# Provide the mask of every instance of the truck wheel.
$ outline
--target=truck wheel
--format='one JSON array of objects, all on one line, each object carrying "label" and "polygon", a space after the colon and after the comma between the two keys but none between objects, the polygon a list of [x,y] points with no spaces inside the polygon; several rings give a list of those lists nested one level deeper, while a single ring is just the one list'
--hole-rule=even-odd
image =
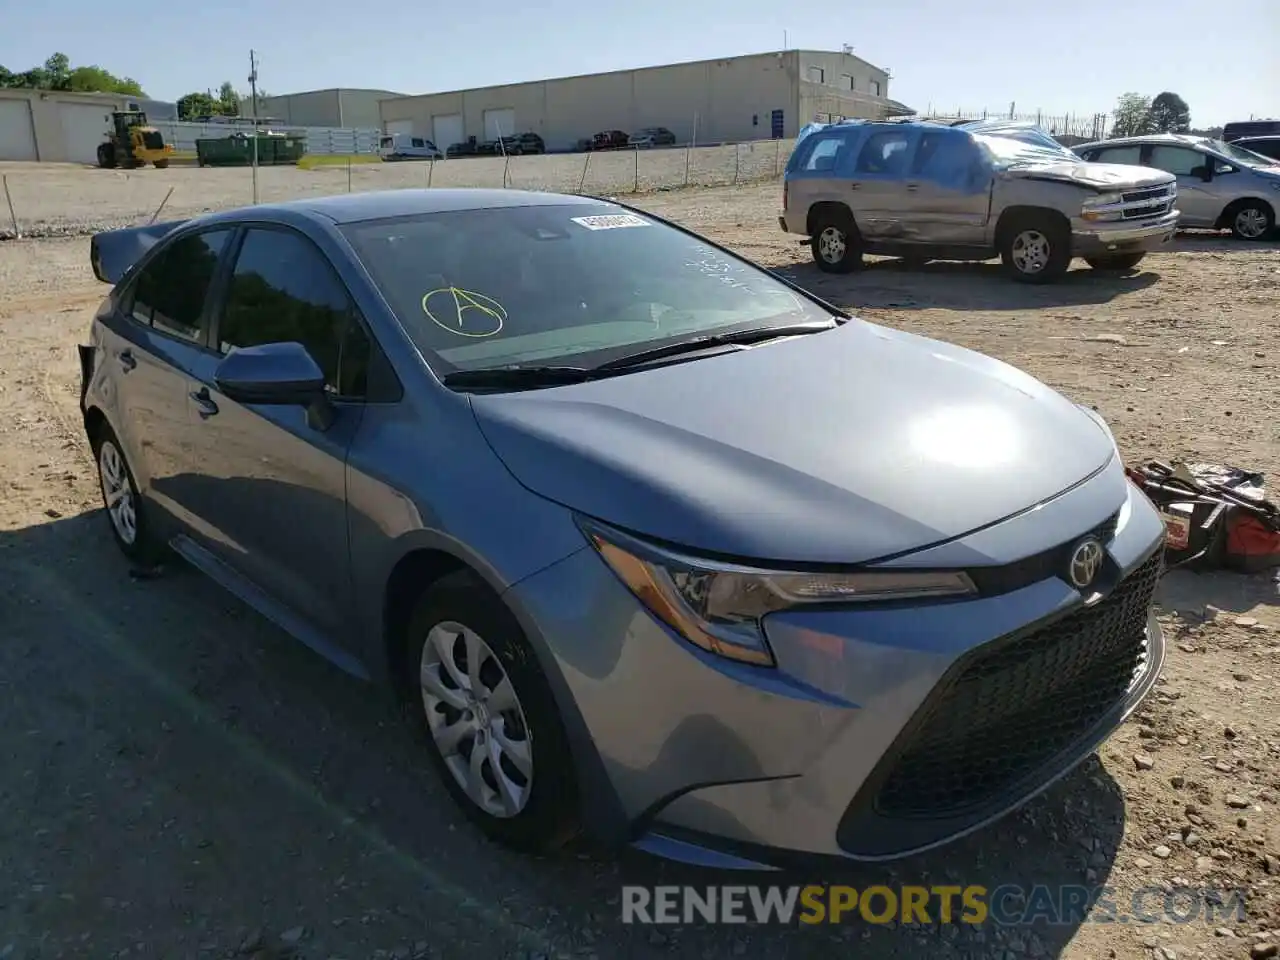
[{"label": "truck wheel", "polygon": [[813,259],[821,271],[829,273],[848,273],[862,266],[862,247],[860,234],[850,215],[832,212],[820,214],[816,219],[810,240]]},{"label": "truck wheel", "polygon": [[97,151],[97,160],[100,168],[113,168],[117,165],[113,146],[108,143],[103,143],[98,146]]},{"label": "truck wheel", "polygon": [[1122,272],[1132,271],[1145,258],[1145,252],[1102,256],[1091,258],[1086,258],[1086,263],[1092,268],[1096,270]]},{"label": "truck wheel", "polygon": [[1017,281],[1034,284],[1054,282],[1066,273],[1071,259],[1069,227],[1048,216],[1020,216],[1004,227],[1000,244],[1001,257],[1006,271]]},{"label": "truck wheel", "polygon": [[1243,202],[1230,213],[1228,222],[1233,236],[1240,240],[1257,241],[1265,239],[1275,226],[1275,216],[1273,210],[1263,201],[1249,200]]},{"label": "truck wheel", "polygon": [[155,160],[154,163],[155,168],[160,169],[166,169],[169,165],[169,159],[162,159],[160,160]]}]

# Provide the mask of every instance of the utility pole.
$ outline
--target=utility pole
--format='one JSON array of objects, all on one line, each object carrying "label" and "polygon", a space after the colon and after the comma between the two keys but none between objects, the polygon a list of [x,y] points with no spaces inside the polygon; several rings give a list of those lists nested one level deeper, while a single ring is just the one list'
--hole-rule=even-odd
[{"label": "utility pole", "polygon": [[251,130],[252,144],[252,194],[253,204],[257,205],[259,201],[258,166],[257,93],[257,71],[256,52],[250,49],[250,73],[248,79],[251,91],[251,112],[252,126]]}]

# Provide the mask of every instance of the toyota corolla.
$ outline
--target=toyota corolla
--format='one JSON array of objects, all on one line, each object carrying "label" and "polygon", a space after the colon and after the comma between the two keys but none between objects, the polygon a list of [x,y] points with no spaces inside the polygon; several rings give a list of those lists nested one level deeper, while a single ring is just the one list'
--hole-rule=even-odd
[{"label": "toyota corolla", "polygon": [[728,866],[772,865],[795,853],[878,861],[929,849],[980,828],[1039,793],[1095,749],[1155,684],[1164,644],[1150,611],[1165,532],[1158,513],[1126,479],[1113,437],[1100,417],[1013,368],[977,353],[858,320],[706,239],[650,214],[601,199],[512,191],[406,190],[305,200],[96,235],[90,248],[96,276],[113,285],[81,350],[83,420],[96,456],[111,535],[134,565],[153,568],[175,553],[349,673],[384,684],[400,698],[447,790],[487,835],[524,850],[548,850],[579,834],[676,858]]}]

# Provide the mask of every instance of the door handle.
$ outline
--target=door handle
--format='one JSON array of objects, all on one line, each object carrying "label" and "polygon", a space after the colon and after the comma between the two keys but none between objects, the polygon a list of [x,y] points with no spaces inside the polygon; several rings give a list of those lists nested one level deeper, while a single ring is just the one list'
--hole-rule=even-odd
[{"label": "door handle", "polygon": [[219,408],[210,395],[207,386],[197,391],[190,392],[189,396],[197,405],[199,414],[202,419],[206,419],[218,413]]},{"label": "door handle", "polygon": [[906,183],[906,190],[909,192],[916,192],[919,187],[919,183]]},{"label": "door handle", "polygon": [[118,356],[119,361],[126,372],[132,371],[137,365],[137,361],[130,349],[124,349]]},{"label": "door handle", "polygon": [[849,185],[851,190],[855,190],[859,189],[860,185],[858,182],[853,182]]}]

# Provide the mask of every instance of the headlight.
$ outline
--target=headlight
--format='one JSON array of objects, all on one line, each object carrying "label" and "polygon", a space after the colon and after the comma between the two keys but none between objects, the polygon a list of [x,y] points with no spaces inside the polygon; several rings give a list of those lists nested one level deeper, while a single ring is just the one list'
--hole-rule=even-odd
[{"label": "headlight", "polygon": [[1086,209],[1111,205],[1123,202],[1123,195],[1120,193],[1108,193],[1106,194],[1101,194],[1091,198],[1083,203]]},{"label": "headlight", "polygon": [[794,607],[903,599],[959,596],[977,592],[970,578],[962,572],[903,571],[813,572],[764,570],[691,557],[651,545],[582,518],[580,525],[605,562],[653,615],[691,643],[706,651],[735,660],[770,667],[776,663],[764,635],[761,621],[767,614]]},{"label": "headlight", "polygon": [[1081,216],[1083,220],[1096,221],[1121,220],[1123,215],[1119,209],[1106,209],[1123,202],[1123,196],[1119,193],[1108,193],[1099,195],[1086,200],[1082,206]]}]

